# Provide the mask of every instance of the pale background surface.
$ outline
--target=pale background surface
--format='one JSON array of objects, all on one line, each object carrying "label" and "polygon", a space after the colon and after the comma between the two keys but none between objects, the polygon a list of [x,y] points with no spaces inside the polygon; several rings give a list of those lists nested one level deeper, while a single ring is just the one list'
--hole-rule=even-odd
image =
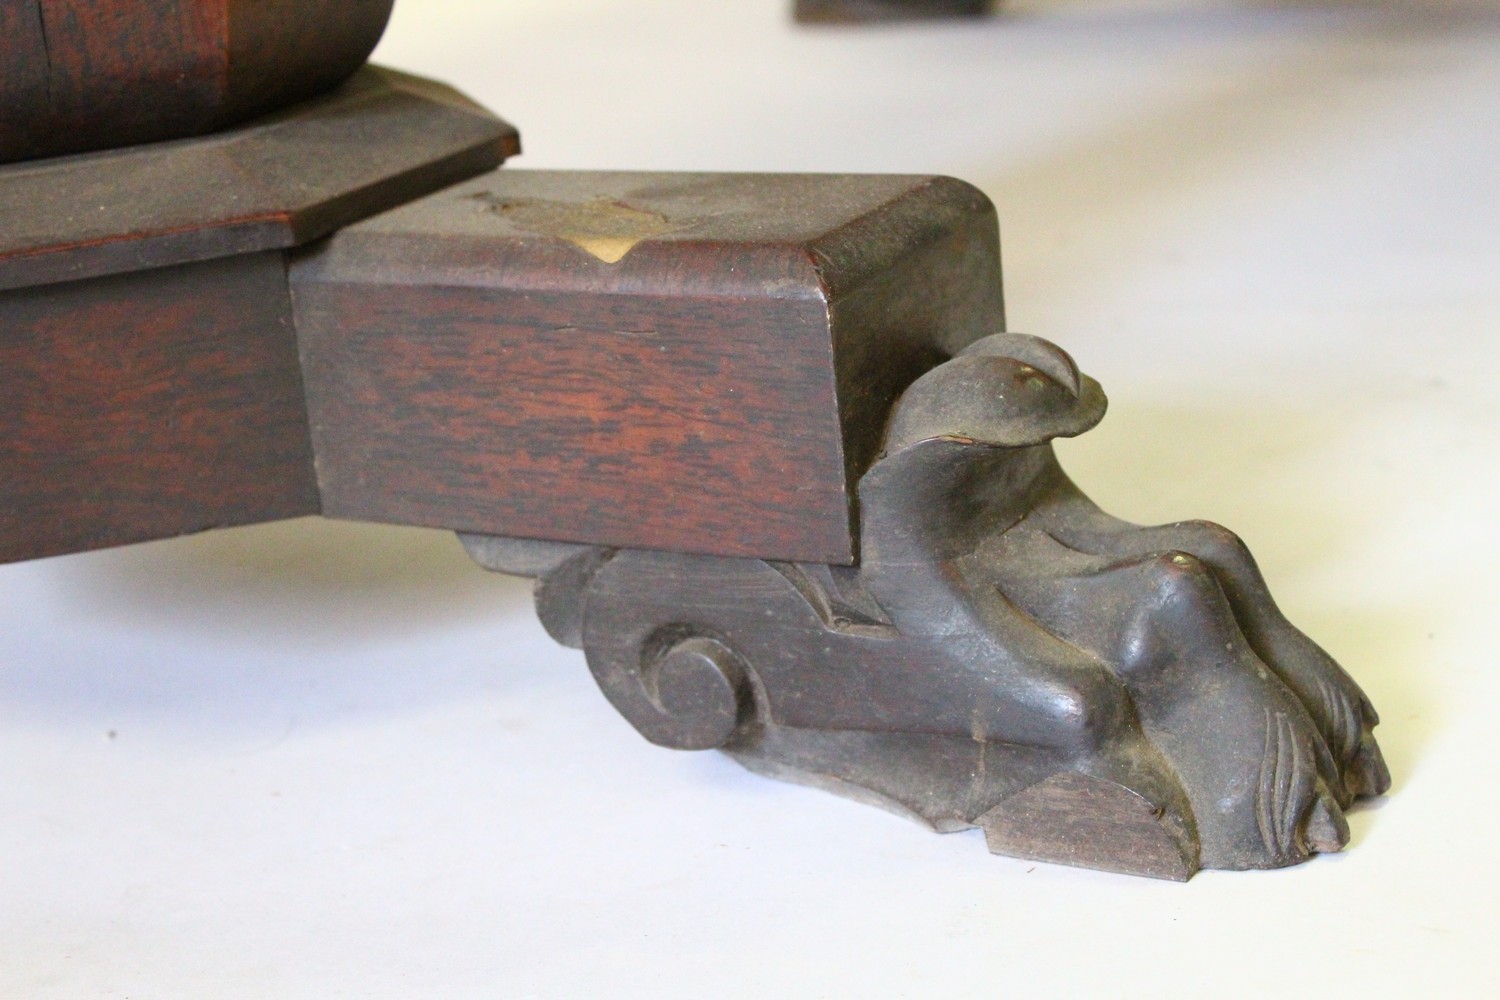
[{"label": "pale background surface", "polygon": [[1184,886],[989,857],[977,832],[940,837],[876,810],[752,777],[724,758],[653,749],[607,708],[576,652],[555,648],[534,623],[526,584],[480,573],[446,534],[304,521],[0,569],[0,996],[19,998],[1230,996],[1492,996],[1500,994],[1500,883],[1496,844],[1496,492],[1500,475],[1500,14],[1486,2],[1018,2],[992,22],[866,30],[795,30],[782,1],[402,0],[378,59],[452,81],[523,127],[529,167],[943,172],[975,181],[999,203],[1013,328],[1061,341],[1113,396],[1103,427],[1062,449],[1066,466],[1110,510],[1138,521],[1214,517],[1247,537],[1286,610],[1351,669],[1385,715],[1379,733],[1397,783],[1386,803],[1354,814],[1351,851],[1280,873],[1202,875]]}]

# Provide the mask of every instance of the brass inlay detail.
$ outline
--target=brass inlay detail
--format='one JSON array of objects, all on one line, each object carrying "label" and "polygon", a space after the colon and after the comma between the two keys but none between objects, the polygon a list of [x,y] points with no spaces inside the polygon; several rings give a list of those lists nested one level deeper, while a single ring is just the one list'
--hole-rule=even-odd
[{"label": "brass inlay detail", "polygon": [[517,228],[530,233],[566,240],[603,262],[613,264],[621,260],[641,241],[685,228],[672,222],[659,213],[639,209],[607,196],[599,196],[581,203],[525,198],[502,198],[489,192],[473,196]]}]

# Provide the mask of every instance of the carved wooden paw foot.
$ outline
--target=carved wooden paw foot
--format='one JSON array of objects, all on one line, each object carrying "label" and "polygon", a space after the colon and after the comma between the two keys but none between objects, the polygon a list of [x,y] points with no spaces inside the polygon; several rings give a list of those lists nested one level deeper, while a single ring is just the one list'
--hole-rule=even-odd
[{"label": "carved wooden paw foot", "polygon": [[898,810],[942,831],[981,827],[996,853],[1183,880],[1201,867],[1240,869],[1286,866],[1343,846],[1349,835],[1342,810],[1355,798],[1383,793],[1390,780],[1371,732],[1377,715],[1353,680],[1279,613],[1248,551],[1229,531],[1203,521],[1141,529],[1100,512],[1064,475],[1048,442],[1092,428],[1105,413],[1104,393],[1059,348],[1037,338],[1000,334],[981,340],[912,383],[891,412],[882,449],[859,482],[861,556],[857,566],[827,566],[471,536],[463,541],[486,568],[538,577],[538,611],[552,636],[583,649],[605,695],[652,743],[686,749],[721,748],[755,771],[825,787]]}]

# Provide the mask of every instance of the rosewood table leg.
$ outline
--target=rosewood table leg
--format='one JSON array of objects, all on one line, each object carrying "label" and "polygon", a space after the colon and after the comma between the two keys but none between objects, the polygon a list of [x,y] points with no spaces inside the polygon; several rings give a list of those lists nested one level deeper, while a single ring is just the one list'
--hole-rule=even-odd
[{"label": "rosewood table leg", "polygon": [[[1274,868],[1345,844],[1344,807],[1389,783],[1372,731],[1377,716],[1352,679],[1278,612],[1248,552],[1229,531],[1201,522],[1142,529],[1099,512],[1059,469],[1049,441],[1086,431],[1104,415],[1104,394],[1057,346],[1004,331],[995,209],[972,186],[941,177],[487,171],[515,149],[515,131],[450,91],[409,77],[367,69],[334,94],[257,126],[205,140],[3,168],[0,203],[24,223],[0,235],[0,391],[0,561],[30,558],[307,513],[456,530],[483,567],[537,577],[540,617],[558,640],[582,648],[605,696],[653,743],[685,749],[721,748],[752,769],[876,801],[943,831],[979,826],[996,852],[1180,880],[1200,867]],[[182,176],[173,198],[131,197],[129,177]],[[206,156],[255,186],[192,186]],[[101,216],[49,209],[43,190],[104,204]],[[376,157],[357,141],[377,118],[387,138]],[[254,175],[269,148],[296,169]]]},{"label": "rosewood table leg", "polygon": [[1382,793],[1389,779],[1371,732],[1377,716],[1351,678],[1279,613],[1244,546],[1225,529],[1199,521],[1144,530],[1102,513],[1061,472],[1049,441],[1085,432],[1104,416],[1104,393],[1055,345],[1002,330],[994,209],[974,188],[943,178],[501,172],[476,179],[348,228],[294,261],[291,284],[320,494],[327,515],[456,528],[481,566],[538,578],[538,612],[558,641],[583,648],[603,693],[647,739],[670,748],[723,749],[752,769],[880,802],[942,831],[981,826],[995,852],[1181,880],[1201,867],[1262,868],[1294,864],[1347,842],[1343,810],[1356,797]]},{"label": "rosewood table leg", "polygon": [[[1049,441],[1086,431],[1104,415],[1104,394],[1057,346],[1004,332],[995,208],[974,187],[945,177],[493,171],[519,144],[514,129],[442,84],[359,64],[384,25],[391,1],[205,4],[185,34],[180,12],[102,0],[49,27],[35,2],[0,17],[0,51],[16,67],[0,126],[0,162],[0,180],[0,562],[33,558],[309,513],[455,530],[481,566],[536,577],[539,615],[557,640],[583,649],[603,693],[648,740],[671,748],[724,750],[752,769],[875,801],[943,831],[979,826],[998,853],[1182,880],[1201,867],[1277,867],[1344,846],[1349,802],[1386,789],[1372,706],[1340,667],[1280,614],[1244,545],[1222,527],[1196,522],[1141,529],[1103,514],[1062,474]],[[803,20],[977,13],[988,5],[968,0],[802,0]],[[279,108],[249,124],[189,138]]]}]

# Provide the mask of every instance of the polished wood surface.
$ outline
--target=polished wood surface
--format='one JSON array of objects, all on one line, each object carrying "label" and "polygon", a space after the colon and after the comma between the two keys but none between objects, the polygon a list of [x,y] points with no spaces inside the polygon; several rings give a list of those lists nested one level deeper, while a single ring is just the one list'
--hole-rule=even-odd
[{"label": "polished wood surface", "polygon": [[8,0],[0,6],[0,163],[197,135],[220,129],[330,90],[365,62],[386,27],[393,0]]},{"label": "polished wood surface", "polygon": [[269,252],[123,275],[0,293],[0,470],[0,563],[176,535],[211,528],[316,513],[318,501],[282,255]]},{"label": "polished wood surface", "polygon": [[444,84],[369,65],[331,94],[211,137],[0,167],[0,290],[296,245],[322,236],[339,227],[487,171],[520,150],[516,129]]},{"label": "polished wood surface", "polygon": [[350,227],[302,257],[291,274],[324,511],[331,516],[612,545],[848,564],[858,556],[853,482],[874,454],[888,405],[920,373],[1003,323],[994,208],[975,188],[944,178],[885,176],[583,173],[504,170]]},{"label": "polished wood surface", "polygon": [[946,178],[889,176],[581,173],[496,171],[381,214],[298,251],[268,250],[70,281],[57,280],[1,293],[0,413],[1,562],[307,513],[487,533],[732,556],[849,564],[859,557],[856,481],[875,456],[889,405],[917,376],[1003,323],[994,207],[975,188]]},{"label": "polished wood surface", "polygon": [[210,137],[0,167],[0,471],[0,562],[164,537],[213,527],[315,513],[319,508],[283,251],[340,226],[491,169],[517,149],[516,130],[444,85],[369,66],[331,95]]}]

